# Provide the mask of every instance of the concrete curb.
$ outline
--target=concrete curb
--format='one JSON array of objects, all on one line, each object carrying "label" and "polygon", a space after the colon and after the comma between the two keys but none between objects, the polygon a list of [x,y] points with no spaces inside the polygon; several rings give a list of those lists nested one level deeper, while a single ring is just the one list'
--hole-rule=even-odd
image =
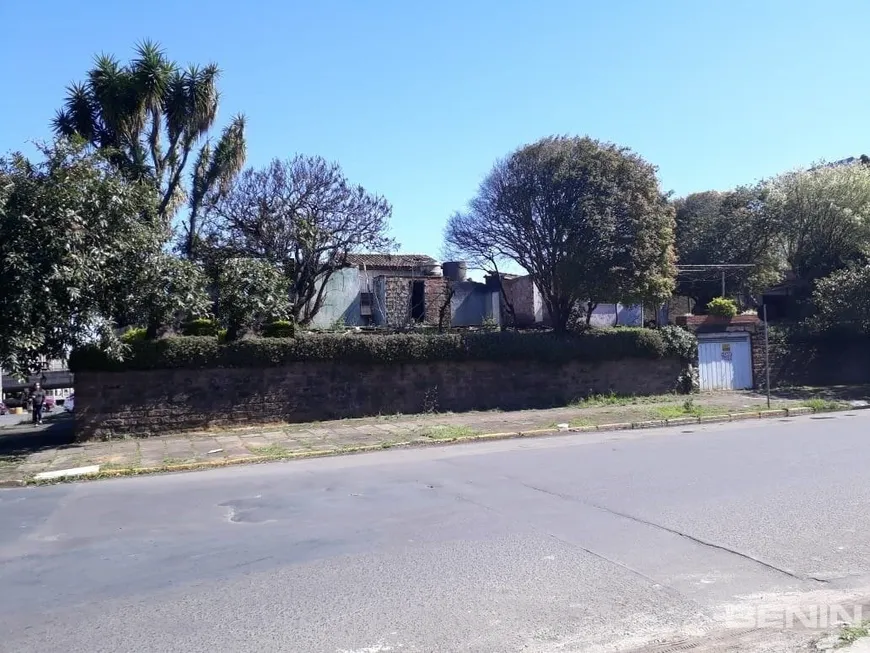
[{"label": "concrete curb", "polygon": [[10,488],[43,485],[175,472],[193,471],[249,464],[257,464],[362,453],[397,448],[424,447],[469,442],[513,439],[573,433],[634,430],[749,420],[799,416],[817,413],[840,412],[870,409],[869,406],[852,406],[829,410],[816,410],[810,407],[800,407],[693,417],[684,417],[662,420],[652,420],[572,427],[567,429],[549,428],[524,431],[491,433],[432,440],[418,440],[368,445],[331,450],[317,450],[294,452],[273,456],[255,456],[225,460],[213,460],[153,467],[104,470],[92,475],[38,481],[32,478],[0,480],[0,488]]}]

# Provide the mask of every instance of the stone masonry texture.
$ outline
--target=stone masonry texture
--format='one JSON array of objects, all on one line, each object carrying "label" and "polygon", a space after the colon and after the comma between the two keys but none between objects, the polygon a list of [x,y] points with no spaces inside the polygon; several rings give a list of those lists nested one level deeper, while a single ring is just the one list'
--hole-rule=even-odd
[{"label": "stone masonry texture", "polygon": [[510,410],[559,406],[588,395],[611,393],[635,395],[667,393],[674,389],[682,367],[678,360],[626,359],[601,363],[568,362],[559,366],[531,361],[497,362],[479,361],[376,365],[346,364],[339,362],[294,363],[278,368],[167,370],[128,372],[78,372],[76,382],[76,427],[78,440],[132,436],[146,436],[216,427],[263,424],[271,422],[303,422],[389,414],[414,414],[435,411]]}]

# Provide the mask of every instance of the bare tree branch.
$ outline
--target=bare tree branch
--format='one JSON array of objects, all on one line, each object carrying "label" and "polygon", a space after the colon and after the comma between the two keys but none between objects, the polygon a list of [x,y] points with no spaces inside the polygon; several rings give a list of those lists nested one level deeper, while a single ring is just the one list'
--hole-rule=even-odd
[{"label": "bare tree branch", "polygon": [[291,281],[291,315],[301,324],[308,324],[322,308],[327,282],[336,271],[347,265],[348,254],[364,250],[380,252],[393,248],[395,243],[386,235],[392,206],[382,197],[370,194],[361,187],[349,184],[338,165],[317,157],[298,156],[286,161],[274,160],[263,170],[247,169],[225,193],[207,198],[204,206],[206,241],[211,247],[228,255],[264,259],[281,266]]}]

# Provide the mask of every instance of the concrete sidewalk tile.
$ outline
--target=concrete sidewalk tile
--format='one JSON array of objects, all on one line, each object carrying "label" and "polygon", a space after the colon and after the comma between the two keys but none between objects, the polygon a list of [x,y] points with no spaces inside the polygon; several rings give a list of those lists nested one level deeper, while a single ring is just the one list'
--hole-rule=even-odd
[{"label": "concrete sidewalk tile", "polygon": [[230,452],[225,456],[225,460],[237,460],[250,459],[258,457],[260,455],[246,450],[234,450]]},{"label": "concrete sidewalk tile", "polygon": [[84,457],[82,453],[77,453],[74,455],[59,455],[52,459],[49,463],[53,466],[61,465],[65,465],[69,463],[73,463],[80,460]]},{"label": "concrete sidewalk tile", "polygon": [[138,453],[139,449],[139,445],[138,441],[116,441],[112,443],[111,450],[112,454],[119,454]]},{"label": "concrete sidewalk tile", "polygon": [[208,439],[191,440],[191,446],[194,452],[205,454],[209,451],[219,448],[222,448],[215,439],[208,438]]},{"label": "concrete sidewalk tile", "polygon": [[49,467],[48,463],[25,463],[18,465],[15,469],[16,472],[27,475],[41,472],[45,470]]},{"label": "concrete sidewalk tile", "polygon": [[214,438],[218,443],[220,445],[228,445],[241,446],[241,438],[236,435],[227,435],[225,436],[218,436]]},{"label": "concrete sidewalk tile", "polygon": [[51,462],[52,463],[45,464],[45,470],[54,470],[80,467],[87,460],[83,457],[77,457],[79,458],[61,460],[61,461],[56,460]]},{"label": "concrete sidewalk tile", "polygon": [[284,435],[283,431],[277,430],[266,430],[264,431],[258,431],[250,433],[241,434],[239,437],[244,440],[251,439],[267,439],[271,437],[283,437]]},{"label": "concrete sidewalk tile", "polygon": [[107,457],[103,460],[103,464],[109,464],[119,466],[133,466],[139,463],[139,454],[138,453],[125,455],[119,454],[114,454]]},{"label": "concrete sidewalk tile", "polygon": [[264,439],[258,439],[252,438],[243,440],[243,445],[249,449],[253,448],[264,447],[268,446],[272,443]]},{"label": "concrete sidewalk tile", "polygon": [[58,452],[54,449],[46,449],[48,450],[38,451],[27,456],[27,461],[32,463],[43,462],[49,462],[55,458]]}]

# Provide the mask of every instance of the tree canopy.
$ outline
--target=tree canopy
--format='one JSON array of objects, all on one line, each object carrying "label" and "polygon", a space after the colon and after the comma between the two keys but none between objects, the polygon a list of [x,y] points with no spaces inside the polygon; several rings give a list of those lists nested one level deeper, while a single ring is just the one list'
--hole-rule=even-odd
[{"label": "tree canopy", "polygon": [[338,165],[317,157],[298,156],[284,161],[275,159],[265,169],[246,169],[225,193],[214,196],[207,206],[207,244],[212,256],[219,258],[248,258],[264,260],[280,267],[291,282],[290,316],[300,324],[307,324],[321,308],[327,283],[336,270],[346,265],[348,254],[363,250],[380,252],[389,250],[394,244],[387,234],[392,208],[385,199],[349,182]]},{"label": "tree canopy", "polygon": [[847,266],[864,262],[870,252],[870,168],[860,164],[819,166],[810,169],[785,173],[765,183],[769,192],[765,202],[765,210],[777,230],[776,253],[784,270],[800,281],[808,292],[814,281]]},{"label": "tree canopy", "polygon": [[[749,264],[754,267],[728,270],[726,277],[726,292],[741,291],[756,293],[778,282],[781,277],[781,265],[776,253],[778,231],[765,208],[768,191],[760,185],[742,187],[726,192],[711,191],[696,193],[674,201],[676,212],[675,244],[680,265]],[[706,306],[712,298],[721,295],[721,282],[717,271],[680,275],[676,293],[694,298],[698,305]]]},{"label": "tree canopy", "polygon": [[[220,72],[216,64],[182,67],[170,60],[157,43],[146,41],[137,46],[132,60],[125,65],[111,55],[98,55],[84,82],[69,85],[63,108],[57,112],[52,126],[58,135],[80,137],[92,146],[106,152],[108,160],[129,179],[150,183],[159,193],[157,212],[168,224],[186,200],[189,210],[180,248],[189,256],[194,256],[199,230],[199,212],[208,194],[226,188],[242,167],[245,159],[245,118],[240,115],[234,117],[214,143],[209,136],[217,118],[219,99],[217,84]],[[193,163],[189,189],[185,188],[184,174]]]},{"label": "tree canopy", "polygon": [[[756,296],[783,279],[790,280],[796,298],[808,298],[815,281],[843,268],[864,263],[870,252],[870,167],[860,161],[838,165],[819,165],[810,169],[791,171],[756,184],[724,192],[707,191],[676,200],[676,247],[680,265],[753,264],[751,269],[729,270],[726,287],[728,291],[740,291]],[[702,306],[722,291],[717,274],[702,276],[684,274],[680,276],[677,292],[694,298]]]},{"label": "tree canopy", "polygon": [[573,314],[582,306],[588,318],[598,302],[663,301],[671,294],[675,269],[673,246],[674,213],[657,181],[656,168],[626,148],[588,138],[550,137],[519,149],[495,165],[464,212],[454,214],[447,223],[445,238],[448,248],[482,266],[495,267],[499,261],[511,261],[528,271],[539,289],[555,329],[565,331]]},{"label": "tree canopy", "polygon": [[811,319],[811,324],[816,328],[823,330],[842,331],[870,335],[870,266],[864,265],[856,267],[839,270],[817,281],[813,294],[813,301],[816,313]]},{"label": "tree canopy", "polygon": [[0,351],[0,367],[22,376],[33,370],[41,357],[64,357],[72,347],[97,339],[110,351],[119,352],[119,343],[113,331],[112,317],[118,309],[118,299],[138,294],[151,257],[159,253],[167,232],[158,215],[159,198],[150,185],[128,181],[100,152],[86,152],[81,145],[62,140],[43,150],[44,160],[35,164],[18,154],[0,160]]}]

